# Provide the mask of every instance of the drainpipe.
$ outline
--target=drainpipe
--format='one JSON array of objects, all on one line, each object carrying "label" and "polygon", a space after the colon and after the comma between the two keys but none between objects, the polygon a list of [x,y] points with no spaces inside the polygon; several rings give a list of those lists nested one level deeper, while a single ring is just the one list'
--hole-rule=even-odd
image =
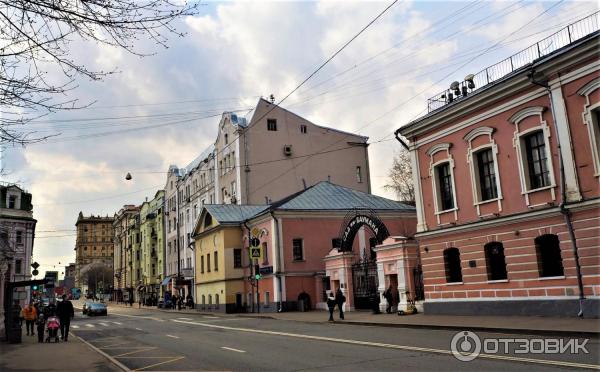
[{"label": "drainpipe", "polygon": [[575,262],[579,293],[579,310],[578,317],[583,317],[584,313],[583,308],[583,303],[585,299],[581,270],[575,234],[570,212],[566,207],[567,202],[566,197],[566,190],[563,158],[562,153],[558,128],[554,107],[552,103],[552,92],[547,80],[535,80],[535,71],[533,68],[528,76],[531,83],[542,87],[547,90],[552,117],[554,124],[555,133],[557,140],[559,160],[560,178],[559,182],[561,195],[560,211],[563,216],[568,229],[573,251]]},{"label": "drainpipe", "polygon": [[282,287],[281,275],[282,275],[281,271],[282,263],[282,252],[280,252],[279,237],[279,223],[277,219],[274,215],[274,211],[270,211],[271,216],[275,223],[275,232],[274,230],[275,238],[276,243],[277,241],[278,261],[278,270],[275,274],[277,278],[279,289],[279,305],[278,312],[282,312],[283,310],[282,306],[283,302]]},{"label": "drainpipe", "polygon": [[408,144],[405,143],[403,139],[402,139],[399,134],[400,130],[401,129],[397,129],[394,133],[394,135],[398,142],[408,151],[410,151]]}]

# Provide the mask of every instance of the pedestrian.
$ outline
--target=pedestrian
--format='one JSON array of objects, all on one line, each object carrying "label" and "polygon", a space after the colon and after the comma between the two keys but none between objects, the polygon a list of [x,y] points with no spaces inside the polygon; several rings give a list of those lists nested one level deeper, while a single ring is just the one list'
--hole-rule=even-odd
[{"label": "pedestrian", "polygon": [[56,312],[60,322],[61,340],[68,341],[68,337],[70,325],[70,321],[74,318],[74,309],[72,303],[68,300],[66,295],[62,295],[62,301],[58,304]]},{"label": "pedestrian", "polygon": [[39,314],[36,321],[38,336],[38,343],[42,343],[44,342],[44,338],[45,324],[46,323],[45,318],[43,314]]},{"label": "pedestrian", "polygon": [[337,302],[333,292],[329,292],[329,294],[327,300],[327,304],[329,311],[329,317],[328,321],[332,322],[333,321],[334,321],[333,315]]},{"label": "pedestrian", "polygon": [[390,285],[383,294],[383,295],[386,300],[387,304],[386,308],[386,312],[387,314],[391,314],[391,310],[393,305],[393,289],[391,285]]},{"label": "pedestrian", "polygon": [[34,328],[34,324],[37,317],[37,313],[36,309],[33,305],[33,300],[29,302],[29,304],[22,309],[23,317],[25,319],[26,325],[27,335],[35,336]]},{"label": "pedestrian", "polygon": [[172,305],[171,309],[175,310],[178,302],[178,298],[177,294],[173,294],[172,299]]},{"label": "pedestrian", "polygon": [[133,305],[133,301],[134,303],[133,298],[133,297],[131,294],[129,297],[129,304],[131,308]]},{"label": "pedestrian", "polygon": [[178,305],[178,310],[181,311],[183,303],[183,296],[178,296],[177,307]]},{"label": "pedestrian", "polygon": [[142,304],[142,300],[141,296],[139,296],[138,301],[138,308],[141,308]]},{"label": "pedestrian", "polygon": [[344,320],[343,304],[346,302],[346,298],[342,292],[340,288],[338,288],[335,297],[335,299],[339,309],[339,315],[341,320]]},{"label": "pedestrian", "polygon": [[44,311],[44,315],[46,319],[50,317],[51,316],[55,316],[56,314],[56,306],[55,301],[53,298],[49,303],[49,305],[45,307]]}]

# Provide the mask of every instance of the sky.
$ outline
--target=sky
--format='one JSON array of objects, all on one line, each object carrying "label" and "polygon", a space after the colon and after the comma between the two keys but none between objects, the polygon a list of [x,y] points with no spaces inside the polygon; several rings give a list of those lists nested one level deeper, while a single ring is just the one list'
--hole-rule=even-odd
[{"label": "sky", "polygon": [[[38,221],[33,256],[41,264],[40,271],[53,270],[64,271],[64,266],[75,259],[75,223],[80,210],[86,215],[113,215],[123,204],[139,204],[165,185],[168,165],[186,166],[215,139],[220,115],[223,111],[238,111],[238,115],[250,117],[259,97],[274,95],[277,103],[392,2],[322,1],[282,2],[243,1],[239,2],[207,2],[202,5],[198,15],[179,20],[176,26],[186,37],[170,37],[167,49],[145,40],[137,41],[135,50],[149,55],[143,58],[109,46],[73,41],[70,52],[72,58],[95,70],[116,71],[101,81],[77,80],[77,86],[65,96],[88,108],[50,114],[31,123],[30,128],[41,134],[59,134],[45,142],[22,147],[5,147],[2,160],[6,171],[1,181],[17,183],[33,194],[34,216]],[[598,10],[596,2],[570,1],[495,1],[476,0],[469,2],[399,1],[312,78],[280,105],[316,123],[368,136],[373,194],[394,198],[394,194],[384,189],[394,154],[402,149],[393,136],[394,130],[427,112],[427,99],[447,88],[453,80],[462,81],[467,74],[480,71],[557,31],[572,22]],[[124,181],[128,171],[133,175],[132,181]]]}]

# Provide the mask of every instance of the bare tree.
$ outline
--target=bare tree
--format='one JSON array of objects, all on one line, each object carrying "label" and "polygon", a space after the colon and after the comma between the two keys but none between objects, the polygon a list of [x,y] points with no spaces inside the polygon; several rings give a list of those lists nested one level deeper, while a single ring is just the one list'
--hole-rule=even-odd
[{"label": "bare tree", "polygon": [[392,168],[388,171],[389,183],[384,186],[384,189],[394,191],[400,201],[414,203],[415,199],[415,189],[413,181],[412,170],[411,166],[410,155],[408,151],[403,149],[394,156]]},{"label": "bare tree", "polygon": [[[75,100],[66,98],[66,93],[76,87],[75,79],[82,76],[96,81],[115,71],[94,71],[72,58],[71,45],[78,40],[114,46],[140,56],[145,55],[135,50],[134,43],[141,38],[147,38],[166,48],[167,35],[184,36],[174,28],[173,22],[180,17],[197,14],[198,2],[190,3],[178,0],[0,0],[0,144],[7,143],[24,145],[45,140],[48,135],[39,135],[25,126],[34,118],[60,110],[69,110],[84,107]],[[57,67],[63,76],[62,83],[49,78],[48,71]],[[58,101],[53,97],[63,97]]]}]

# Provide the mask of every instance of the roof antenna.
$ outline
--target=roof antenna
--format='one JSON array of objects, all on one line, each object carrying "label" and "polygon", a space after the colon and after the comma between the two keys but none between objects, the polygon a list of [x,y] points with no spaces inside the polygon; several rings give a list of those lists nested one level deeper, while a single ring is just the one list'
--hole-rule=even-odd
[{"label": "roof antenna", "polygon": [[304,178],[302,178],[303,188],[305,191],[307,187],[306,185],[306,182]]},{"label": "roof antenna", "polygon": [[273,104],[275,100],[275,98],[273,94],[270,94],[269,99],[269,101]]}]

